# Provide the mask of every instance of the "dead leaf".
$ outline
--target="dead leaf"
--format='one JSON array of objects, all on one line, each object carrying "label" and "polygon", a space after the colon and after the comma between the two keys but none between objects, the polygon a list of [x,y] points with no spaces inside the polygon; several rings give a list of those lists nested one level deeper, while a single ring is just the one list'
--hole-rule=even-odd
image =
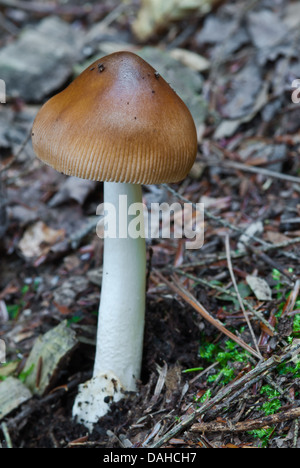
[{"label": "dead leaf", "polygon": [[268,9],[256,11],[251,11],[248,15],[248,30],[254,44],[258,48],[274,47],[277,44],[281,43],[286,36],[288,31],[286,27],[279,14]]},{"label": "dead leaf", "polygon": [[252,236],[257,236],[263,233],[264,229],[264,225],[261,221],[257,221],[250,224],[242,235],[241,235],[237,246],[239,251],[245,251],[246,249],[245,245],[246,246],[251,240]]},{"label": "dead leaf", "polygon": [[16,205],[12,207],[9,207],[7,211],[9,219],[16,221],[22,226],[25,226],[36,221],[38,216],[36,212],[33,210],[24,206],[20,205]]},{"label": "dead leaf", "polygon": [[64,238],[65,234],[65,230],[55,230],[49,227],[42,221],[38,221],[29,227],[25,232],[23,236],[18,245],[21,251],[25,257],[32,258],[44,255],[50,250],[51,246],[60,241]]},{"label": "dead leaf", "polygon": [[53,301],[54,306],[57,308],[62,315],[70,315],[71,313],[71,311],[67,306],[58,304],[57,302]]},{"label": "dead leaf", "polygon": [[88,286],[88,279],[83,276],[76,276],[71,277],[65,281],[54,291],[53,298],[55,304],[62,314],[66,314],[69,313],[68,309],[75,303],[76,296],[86,290]]},{"label": "dead leaf", "polygon": [[176,48],[170,51],[170,56],[181,62],[186,66],[196,71],[201,72],[208,70],[210,66],[210,62],[205,58],[199,54],[182,48]]},{"label": "dead leaf", "polygon": [[290,240],[290,238],[283,234],[275,231],[267,231],[265,235],[265,240],[266,240],[274,244],[278,244],[284,242],[286,242]]},{"label": "dead leaf", "polygon": [[211,10],[218,0],[149,0],[142,0],[141,7],[134,22],[132,27],[134,33],[139,40],[145,41],[162,28],[166,28],[174,21],[182,19],[188,15],[196,12],[201,15],[205,14]]},{"label": "dead leaf", "polygon": [[248,275],[246,278],[247,283],[250,287],[254,293],[257,299],[261,301],[268,301],[272,300],[272,291],[270,287],[267,282],[263,279],[255,276]]},{"label": "dead leaf", "polygon": [[[250,122],[261,109],[267,104],[268,100],[268,83],[263,83],[260,91],[256,97],[252,102],[252,108],[250,109],[251,105],[248,109],[244,108],[245,115],[239,118],[235,119],[223,119],[219,126],[217,128],[214,134],[214,140],[218,140],[223,138],[232,136],[236,131],[241,124],[245,123]],[[251,101],[248,101],[249,106]],[[231,107],[232,103],[228,106]]]},{"label": "dead leaf", "polygon": [[68,177],[62,185],[59,191],[54,196],[49,203],[49,207],[55,207],[72,200],[76,201],[78,204],[82,205],[91,192],[94,190],[98,183],[93,181],[72,177]]}]

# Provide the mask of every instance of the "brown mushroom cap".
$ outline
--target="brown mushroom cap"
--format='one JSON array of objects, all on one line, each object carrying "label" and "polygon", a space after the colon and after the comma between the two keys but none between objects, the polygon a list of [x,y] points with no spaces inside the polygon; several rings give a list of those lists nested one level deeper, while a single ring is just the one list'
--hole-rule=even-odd
[{"label": "brown mushroom cap", "polygon": [[129,52],[117,52],[97,60],[84,71],[63,91],[49,100],[40,110],[34,122],[32,133],[33,148],[40,159],[60,172],[86,179],[143,184],[151,184],[167,182],[176,182],[185,178],[195,160],[197,149],[197,137],[194,121],[187,107],[165,80],[146,62],[138,56]]}]

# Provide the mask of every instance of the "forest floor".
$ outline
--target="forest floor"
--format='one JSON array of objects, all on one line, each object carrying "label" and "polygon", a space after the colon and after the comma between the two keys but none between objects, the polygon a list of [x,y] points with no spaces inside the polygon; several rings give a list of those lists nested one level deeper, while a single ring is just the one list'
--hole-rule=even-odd
[{"label": "forest floor", "polygon": [[[56,3],[0,1],[0,78],[6,81],[7,100],[0,107],[0,341],[5,344],[6,363],[0,364],[0,418],[4,410],[1,406],[1,386],[20,383],[27,396],[21,404],[13,395],[8,402],[11,406],[0,422],[0,441],[2,446],[41,448],[50,447],[113,448],[124,447],[243,448],[254,447],[283,448],[300,447],[300,362],[298,356],[300,349],[300,94],[296,80],[300,78],[300,3],[290,1],[220,1],[210,12],[189,14],[183,1],[176,22],[172,22],[172,10],[160,13],[157,28],[146,34],[146,25],[140,22],[140,2],[89,2],[88,8],[84,1]],[[203,203],[205,208],[204,245],[199,249],[185,249],[185,239],[158,239],[147,242],[147,263],[148,279],[144,349],[141,378],[138,384],[138,392],[113,405],[110,412],[97,423],[92,433],[72,419],[72,406],[80,384],[92,376],[100,289],[103,241],[96,236],[96,208],[103,201],[102,184],[67,177],[42,164],[34,155],[30,140],[32,121],[43,102],[67,85],[87,62],[116,50],[143,51],[152,65],[168,80],[189,106],[197,125],[199,149],[196,161],[188,177],[179,184],[143,187],[144,201],[148,207],[153,202]],[[55,367],[47,385],[41,391],[40,380],[44,370],[41,358],[37,359],[35,385],[29,397],[26,385],[30,376],[26,363],[38,338],[54,330],[65,323],[75,342]],[[4,67],[12,55],[19,67]],[[28,55],[27,41],[34,41],[34,54]]]}]

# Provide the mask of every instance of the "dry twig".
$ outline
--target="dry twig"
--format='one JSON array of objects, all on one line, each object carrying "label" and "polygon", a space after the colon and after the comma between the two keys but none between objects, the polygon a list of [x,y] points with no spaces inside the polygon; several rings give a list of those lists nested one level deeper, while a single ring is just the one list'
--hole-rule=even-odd
[{"label": "dry twig", "polygon": [[234,169],[252,173],[259,174],[266,177],[285,181],[300,185],[300,177],[295,176],[291,176],[291,175],[273,171],[263,168],[256,166],[252,166],[238,162],[232,161],[213,161],[213,160],[206,163],[210,166],[215,166]]},{"label": "dry twig", "polygon": [[252,420],[248,420],[240,422],[234,423],[230,421],[215,421],[206,423],[204,422],[196,423],[192,425],[191,430],[193,432],[241,432],[248,431],[261,428],[268,426],[272,426],[282,422],[295,419],[300,418],[300,407],[294,408],[274,414]]},{"label": "dry twig", "polygon": [[226,234],[225,241],[228,267],[234,288],[241,308],[244,316],[252,337],[253,342],[255,346],[257,352],[260,357],[260,359],[263,359],[259,349],[255,335],[252,328],[251,323],[248,316],[242,299],[240,295],[235,277],[233,270],[231,259],[229,236],[227,235]]}]

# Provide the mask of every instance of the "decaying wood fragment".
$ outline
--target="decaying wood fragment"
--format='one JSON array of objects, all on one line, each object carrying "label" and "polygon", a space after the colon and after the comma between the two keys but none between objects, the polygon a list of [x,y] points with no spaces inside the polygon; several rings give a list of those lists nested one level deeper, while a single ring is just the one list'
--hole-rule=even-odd
[{"label": "decaying wood fragment", "polygon": [[56,327],[47,332],[45,335],[38,337],[28,358],[24,369],[24,373],[29,373],[25,380],[25,384],[34,394],[43,395],[53,384],[58,370],[61,366],[63,361],[70,356],[71,353],[75,348],[77,344],[75,333],[72,329],[67,326],[66,320]]},{"label": "decaying wood fragment", "polygon": [[12,377],[7,377],[4,381],[0,383],[0,420],[6,416],[12,411],[18,407],[23,403],[32,397],[30,390],[22,383],[20,379]]}]

